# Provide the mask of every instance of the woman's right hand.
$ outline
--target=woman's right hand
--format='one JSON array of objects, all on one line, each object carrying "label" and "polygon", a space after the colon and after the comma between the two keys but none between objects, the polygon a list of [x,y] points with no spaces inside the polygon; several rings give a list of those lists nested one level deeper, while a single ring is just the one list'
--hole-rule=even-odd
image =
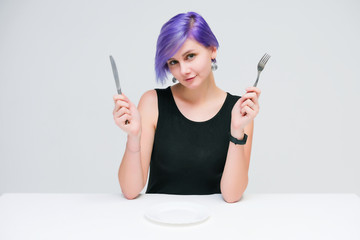
[{"label": "woman's right hand", "polygon": [[119,95],[115,95],[113,98],[115,103],[114,111],[113,109],[113,114],[114,120],[117,126],[119,127],[129,135],[139,137],[141,133],[141,119],[140,114],[136,106],[123,94]]}]

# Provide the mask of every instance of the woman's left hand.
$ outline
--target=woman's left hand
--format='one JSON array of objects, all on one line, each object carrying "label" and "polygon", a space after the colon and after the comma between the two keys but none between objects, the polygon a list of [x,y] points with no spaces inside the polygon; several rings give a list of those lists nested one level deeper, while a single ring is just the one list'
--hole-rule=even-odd
[{"label": "woman's left hand", "polygon": [[256,87],[250,87],[245,90],[247,91],[235,104],[232,110],[231,129],[231,133],[234,137],[238,136],[242,136],[244,132],[244,128],[256,117],[259,111],[259,104],[258,100],[261,93],[260,89]]}]

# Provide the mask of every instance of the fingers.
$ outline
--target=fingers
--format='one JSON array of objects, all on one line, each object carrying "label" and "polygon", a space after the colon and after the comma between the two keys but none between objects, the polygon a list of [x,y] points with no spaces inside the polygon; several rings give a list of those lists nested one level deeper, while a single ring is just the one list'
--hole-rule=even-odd
[{"label": "fingers", "polygon": [[126,96],[122,94],[123,95],[115,95],[114,94],[113,99],[115,103],[120,100],[122,101],[129,102],[129,100]]},{"label": "fingers", "polygon": [[127,108],[126,107],[122,107],[116,111],[114,111],[114,117],[118,118],[124,115],[125,114],[131,115],[131,111]]},{"label": "fingers", "polygon": [[118,111],[113,113],[113,117],[115,121],[115,122],[120,123],[124,126],[132,120],[132,115],[129,109],[125,108],[122,108]]},{"label": "fingers", "polygon": [[241,112],[242,116],[247,116],[245,117],[253,118],[257,115],[257,111],[256,111],[248,106],[245,106],[245,107],[241,109],[240,114]]},{"label": "fingers", "polygon": [[114,95],[113,98],[115,105],[113,112],[114,119],[117,121],[119,121],[123,124],[121,125],[126,125],[126,122],[129,122],[131,119],[132,118],[130,108],[131,103],[129,99],[123,94],[119,95]]},{"label": "fingers", "polygon": [[261,93],[261,90],[258,88],[254,87],[250,87],[246,89],[247,92],[242,96],[241,97],[241,101],[240,103],[241,107],[249,106],[251,108],[258,107],[259,101],[258,103],[258,99]]},{"label": "fingers", "polygon": [[128,122],[131,122],[132,118],[132,116],[128,114],[125,114],[118,118],[119,120],[122,124],[123,125],[127,125]]},{"label": "fingers", "polygon": [[255,110],[255,109],[257,106],[258,105],[251,100],[252,99],[247,99],[247,100],[243,102],[240,106],[242,108],[246,107],[246,106],[251,108],[251,109]]},{"label": "fingers", "polygon": [[245,89],[247,90],[245,91],[250,92],[255,92],[256,93],[258,98],[260,97],[261,91],[259,88],[255,87],[249,87]]},{"label": "fingers", "polygon": [[129,99],[123,94],[119,95],[114,95],[113,98],[115,104],[115,108],[116,112],[120,107],[125,107],[129,108],[131,103]]},{"label": "fingers", "polygon": [[254,116],[254,118],[259,111],[259,103],[258,99],[261,93],[260,89],[259,89],[255,87],[250,87],[246,89],[247,92],[239,99],[240,111],[241,115],[251,117]]},{"label": "fingers", "polygon": [[115,103],[114,112],[118,111],[122,108],[125,108],[130,109],[130,104],[127,102],[123,100],[117,100]]},{"label": "fingers", "polygon": [[253,108],[256,106],[258,106],[258,98],[256,93],[250,92],[252,93],[247,93],[243,95],[240,99],[240,107],[242,108],[246,106]]}]

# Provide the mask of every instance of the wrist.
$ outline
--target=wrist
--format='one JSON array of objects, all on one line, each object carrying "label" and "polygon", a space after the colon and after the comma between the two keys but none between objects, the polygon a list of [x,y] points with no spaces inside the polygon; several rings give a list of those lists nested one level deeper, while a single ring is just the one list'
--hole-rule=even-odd
[{"label": "wrist", "polygon": [[136,141],[140,139],[142,131],[141,128],[140,129],[134,132],[133,132],[128,133],[127,137],[129,142],[129,140],[133,141]]},{"label": "wrist", "polygon": [[141,135],[137,136],[128,135],[126,146],[127,149],[132,152],[139,152],[140,150],[140,136]]},{"label": "wrist", "polygon": [[236,138],[229,133],[229,138],[230,142],[234,143],[236,145],[245,145],[247,141],[248,136],[244,133],[242,138],[241,139],[237,138]]},{"label": "wrist", "polygon": [[239,139],[243,139],[244,137],[244,135],[245,133],[243,128],[235,128],[231,127],[231,129],[230,134],[235,138]]}]

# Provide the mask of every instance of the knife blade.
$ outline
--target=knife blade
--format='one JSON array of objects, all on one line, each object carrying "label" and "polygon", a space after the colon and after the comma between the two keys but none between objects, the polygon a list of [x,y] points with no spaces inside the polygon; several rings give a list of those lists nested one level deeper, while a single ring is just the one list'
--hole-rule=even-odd
[{"label": "knife blade", "polygon": [[120,85],[118,73],[116,65],[114,60],[112,56],[110,54],[110,60],[111,64],[114,77],[115,81],[118,94],[121,95],[122,93]]},{"label": "knife blade", "polygon": [[[110,60],[111,64],[114,77],[115,81],[118,94],[121,95],[122,93],[120,85],[118,73],[116,65],[114,60],[112,56],[110,54]],[[125,122],[125,125],[129,124],[129,122],[127,119]]]}]

